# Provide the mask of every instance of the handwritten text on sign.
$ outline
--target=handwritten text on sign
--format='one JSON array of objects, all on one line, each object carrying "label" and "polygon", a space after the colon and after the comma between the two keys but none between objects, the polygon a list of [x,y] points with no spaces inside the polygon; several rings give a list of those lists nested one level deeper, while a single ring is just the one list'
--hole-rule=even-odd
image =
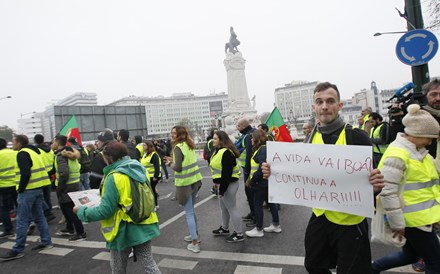
[{"label": "handwritten text on sign", "polygon": [[368,146],[351,146],[272,142],[267,142],[267,161],[271,167],[271,175],[269,179],[269,202],[298,205],[348,213],[361,216],[370,217],[374,216],[373,199],[373,189],[368,180],[368,175],[372,166],[372,148]]}]

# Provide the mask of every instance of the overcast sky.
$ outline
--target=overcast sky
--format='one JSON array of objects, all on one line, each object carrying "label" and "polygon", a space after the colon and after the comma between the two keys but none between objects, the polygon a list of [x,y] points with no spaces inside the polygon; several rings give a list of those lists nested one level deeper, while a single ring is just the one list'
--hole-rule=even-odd
[{"label": "overcast sky", "polygon": [[[241,43],[239,49],[246,60],[246,73],[249,97],[256,95],[256,108],[260,113],[272,110],[275,89],[294,80],[329,81],[337,84],[344,98],[350,98],[352,94],[370,86],[371,81],[375,80],[379,89],[396,88],[411,80],[410,67],[401,63],[395,55],[395,47],[400,35],[372,36],[377,32],[406,30],[406,23],[393,8],[403,9],[404,0],[332,1],[325,0],[295,1],[290,0],[260,1],[229,0],[217,1],[198,0],[126,1],[92,0],[83,1],[47,0],[0,1],[0,97],[11,95],[12,99],[0,100],[0,124],[16,128],[16,120],[24,113],[43,111],[53,100],[61,99],[75,92],[94,92],[98,94],[98,104],[106,104],[127,95],[149,96],[168,95],[177,92],[191,92],[198,95],[205,95],[211,92],[226,92],[226,72],[223,64],[225,43],[229,40],[229,27],[233,26]],[[440,76],[440,52],[429,63],[431,76]],[[425,14],[427,0],[422,0]],[[425,26],[430,22],[425,15]]]}]

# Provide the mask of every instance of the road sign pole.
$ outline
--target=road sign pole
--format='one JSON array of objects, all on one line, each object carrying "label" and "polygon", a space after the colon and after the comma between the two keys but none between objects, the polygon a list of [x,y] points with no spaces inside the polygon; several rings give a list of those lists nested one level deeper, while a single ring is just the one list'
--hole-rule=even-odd
[{"label": "road sign pole", "polygon": [[[405,11],[407,15],[407,29],[410,30],[414,29],[413,26],[417,29],[424,29],[424,25],[422,13],[420,0],[405,0]],[[411,67],[412,71],[412,80],[415,85],[414,92],[421,92],[421,89],[424,84],[429,82],[430,80],[428,64],[422,64],[424,65],[414,66]]]}]

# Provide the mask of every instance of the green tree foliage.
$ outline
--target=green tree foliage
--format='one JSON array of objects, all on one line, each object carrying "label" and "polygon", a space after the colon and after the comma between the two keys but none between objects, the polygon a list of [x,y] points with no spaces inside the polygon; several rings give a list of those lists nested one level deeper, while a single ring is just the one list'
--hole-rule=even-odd
[{"label": "green tree foliage", "polygon": [[7,142],[12,141],[13,135],[13,130],[7,126],[6,125],[4,126],[0,126],[0,138],[6,139]]}]

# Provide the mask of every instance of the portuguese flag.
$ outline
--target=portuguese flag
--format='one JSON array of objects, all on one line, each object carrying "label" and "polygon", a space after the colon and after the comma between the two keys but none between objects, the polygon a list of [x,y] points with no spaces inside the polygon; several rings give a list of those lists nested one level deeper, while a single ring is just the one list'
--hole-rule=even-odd
[{"label": "portuguese flag", "polygon": [[72,115],[60,131],[59,134],[67,137],[67,138],[71,137],[75,137],[77,140],[78,145],[82,146],[82,142],[79,130],[77,121],[75,115]]},{"label": "portuguese flag", "polygon": [[274,108],[274,109],[268,118],[267,117],[266,123],[269,129],[273,133],[275,140],[275,141],[286,142],[293,142],[293,140],[284,122],[284,120],[282,116],[277,107]]}]

